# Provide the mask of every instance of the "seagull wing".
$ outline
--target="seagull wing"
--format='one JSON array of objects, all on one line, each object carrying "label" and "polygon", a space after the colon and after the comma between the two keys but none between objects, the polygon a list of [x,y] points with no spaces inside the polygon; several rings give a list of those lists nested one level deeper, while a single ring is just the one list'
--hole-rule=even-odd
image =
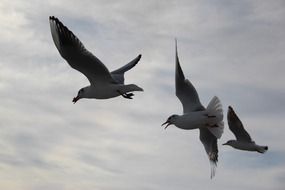
[{"label": "seagull wing", "polygon": [[233,133],[238,141],[252,142],[252,140],[250,136],[246,130],[244,128],[242,123],[236,114],[231,106],[229,106],[227,116],[228,124],[230,129]]},{"label": "seagull wing", "polygon": [[[200,111],[205,110],[205,108],[201,103],[197,92],[195,88],[191,83],[189,80],[185,79],[185,77],[181,68],[178,56],[177,47],[177,41],[176,43],[176,82],[175,80],[176,86],[176,95],[181,102],[183,106],[183,109],[184,113],[196,111]],[[218,159],[218,149],[217,140],[216,136],[211,133],[208,128],[200,128],[200,140],[204,146],[206,152],[210,161],[211,167],[211,178],[214,177],[215,173],[215,169],[217,165]]]},{"label": "seagull wing", "polygon": [[127,71],[134,67],[139,61],[141,58],[141,54],[139,55],[134,59],[125,65],[116,70],[112,71],[112,74],[123,74]]},{"label": "seagull wing", "polygon": [[79,71],[85,75],[88,79],[92,85],[98,82],[115,82],[111,76],[109,71],[101,61],[85,48],[81,41],[65,26],[55,17],[51,16],[49,19],[52,37],[56,47],[61,55],[68,63],[71,67]]},{"label": "seagull wing", "polygon": [[203,110],[205,109],[200,102],[198,94],[195,88],[187,78],[186,80],[183,72],[181,68],[178,56],[177,45],[177,41],[176,43],[176,71],[175,75],[176,95],[181,102],[183,106],[183,109],[184,113],[195,111]]},{"label": "seagull wing", "polygon": [[112,76],[118,83],[123,84],[124,82],[124,73],[132,68],[138,63],[141,58],[141,54],[139,55],[134,59],[125,65],[116,70],[112,71],[111,74]]},{"label": "seagull wing", "polygon": [[218,158],[218,151],[217,138],[206,128],[199,128],[200,132],[200,140],[204,146],[206,152],[210,161],[211,167],[211,178],[214,177],[215,173],[215,170],[217,166]]}]

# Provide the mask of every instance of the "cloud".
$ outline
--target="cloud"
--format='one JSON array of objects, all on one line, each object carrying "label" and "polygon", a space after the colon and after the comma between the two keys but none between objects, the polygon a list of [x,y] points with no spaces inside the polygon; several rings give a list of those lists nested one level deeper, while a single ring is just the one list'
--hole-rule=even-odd
[{"label": "cloud", "polygon": [[[284,92],[284,45],[283,40],[284,5],[283,1],[231,1],[135,1],[92,1],[88,0],[78,1],[5,1],[0,2],[0,96],[1,100],[0,115],[0,166],[2,172],[0,186],[5,189],[140,189],[252,189],[281,189],[284,185],[282,178],[284,171],[284,148],[281,143],[283,139]],[[194,84],[205,106],[214,95],[220,96],[226,112],[227,105],[233,106],[253,138],[257,143],[269,145],[269,151],[263,155],[233,150],[228,147],[221,147],[217,175],[213,180],[209,179],[210,170],[208,160],[202,145],[198,139],[198,131],[183,131],[173,127],[165,131],[160,125],[169,115],[182,113],[182,106],[175,95],[174,82],[174,37],[178,38],[178,47],[181,64],[185,74]],[[77,35],[87,48],[103,61],[110,70],[116,69],[142,52],[142,58],[138,65],[126,74],[126,83],[137,83],[144,88],[144,92],[135,94],[134,100],[127,100],[120,97],[107,100],[81,100],[74,106],[71,101],[81,87],[88,85],[88,80],[82,75],[68,66],[58,53],[52,41],[47,17],[54,14]],[[227,127],[220,143],[234,137]]]}]

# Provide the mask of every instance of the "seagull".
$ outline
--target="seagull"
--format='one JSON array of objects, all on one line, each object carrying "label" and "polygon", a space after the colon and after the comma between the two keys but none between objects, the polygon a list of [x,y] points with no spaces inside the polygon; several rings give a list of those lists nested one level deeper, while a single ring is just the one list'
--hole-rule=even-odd
[{"label": "seagull", "polygon": [[227,145],[231,146],[236,149],[250,151],[256,151],[260,153],[264,153],[268,150],[268,146],[262,146],[255,144],[255,143],[251,138],[247,131],[244,128],[242,123],[231,106],[229,106],[227,115],[228,123],[230,129],[234,134],[237,140],[230,140],[223,144],[223,145]]},{"label": "seagull", "polygon": [[190,81],[186,79],[181,68],[178,56],[177,45],[177,41],[175,41],[176,55],[176,78],[175,82],[176,88],[176,95],[181,102],[183,107],[183,115],[171,115],[163,125],[166,125],[165,129],[170,125],[174,125],[179,128],[187,130],[194,129],[200,129],[200,140],[204,146],[206,152],[210,161],[211,169],[211,178],[213,178],[215,174],[215,169],[217,165],[218,157],[218,152],[217,139],[220,138],[223,132],[224,125],[223,120],[223,114],[222,105],[218,97],[214,96],[206,109],[201,103],[197,92],[195,88]]},{"label": "seagull", "polygon": [[141,58],[141,55],[139,55],[129,63],[116,70],[112,72],[109,72],[108,68],[95,56],[85,48],[82,42],[57,18],[51,15],[49,18],[51,32],[54,43],[60,54],[68,63],[72,68],[77,70],[83,74],[89,79],[90,85],[80,89],[78,92],[77,96],[73,99],[73,103],[76,103],[79,99],[83,98],[87,98],[106,99],[121,96],[128,99],[132,99],[132,96],[134,96],[133,91],[143,91],[143,89],[134,84],[124,84],[124,73],[134,67],[138,63]]}]

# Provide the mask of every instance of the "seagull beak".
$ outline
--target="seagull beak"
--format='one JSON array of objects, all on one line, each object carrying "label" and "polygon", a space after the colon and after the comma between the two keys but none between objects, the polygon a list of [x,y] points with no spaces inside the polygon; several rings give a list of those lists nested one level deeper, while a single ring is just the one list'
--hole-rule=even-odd
[{"label": "seagull beak", "polygon": [[164,129],[165,129],[170,125],[172,124],[168,121],[170,120],[168,120],[161,125],[162,126],[166,124],[167,124]]},{"label": "seagull beak", "polygon": [[74,97],[72,101],[74,104],[80,99],[78,95],[77,97]]}]

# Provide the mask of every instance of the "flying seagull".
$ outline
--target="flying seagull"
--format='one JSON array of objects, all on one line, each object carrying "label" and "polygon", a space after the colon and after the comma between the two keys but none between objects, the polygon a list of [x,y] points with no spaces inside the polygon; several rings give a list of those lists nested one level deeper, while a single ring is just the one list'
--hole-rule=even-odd
[{"label": "flying seagull", "polygon": [[176,78],[175,82],[176,86],[176,95],[181,102],[183,107],[183,115],[173,115],[168,118],[166,122],[161,125],[166,125],[165,129],[172,124],[179,128],[187,130],[192,129],[200,129],[200,140],[203,144],[211,164],[211,179],[215,174],[215,169],[217,165],[218,157],[218,152],[217,139],[220,138],[223,132],[224,125],[223,120],[223,113],[222,106],[220,101],[215,95],[212,99],[206,109],[201,103],[197,92],[195,88],[189,80],[185,78],[179,62],[178,54],[177,49],[177,43],[175,40],[176,44]]},{"label": "flying seagull", "polygon": [[124,66],[110,73],[107,68],[99,59],[86,49],[81,41],[65,26],[62,23],[59,19],[53,16],[50,16],[49,19],[52,37],[55,45],[58,50],[60,54],[68,63],[72,68],[77,70],[83,74],[89,79],[90,85],[80,89],[77,96],[72,100],[75,104],[79,99],[83,98],[87,98],[106,99],[116,97],[121,95],[125,98],[131,99],[134,94],[129,92],[138,91],[143,91],[143,89],[134,84],[124,84],[124,73],[132,68],[137,64],[141,57],[140,55]]},{"label": "flying seagull", "polygon": [[268,146],[262,146],[255,144],[255,143],[251,138],[247,131],[244,128],[242,123],[231,106],[229,106],[227,115],[228,123],[230,129],[234,134],[237,140],[230,140],[222,145],[227,145],[231,146],[236,149],[250,151],[256,151],[260,153],[264,153],[268,150]]}]

